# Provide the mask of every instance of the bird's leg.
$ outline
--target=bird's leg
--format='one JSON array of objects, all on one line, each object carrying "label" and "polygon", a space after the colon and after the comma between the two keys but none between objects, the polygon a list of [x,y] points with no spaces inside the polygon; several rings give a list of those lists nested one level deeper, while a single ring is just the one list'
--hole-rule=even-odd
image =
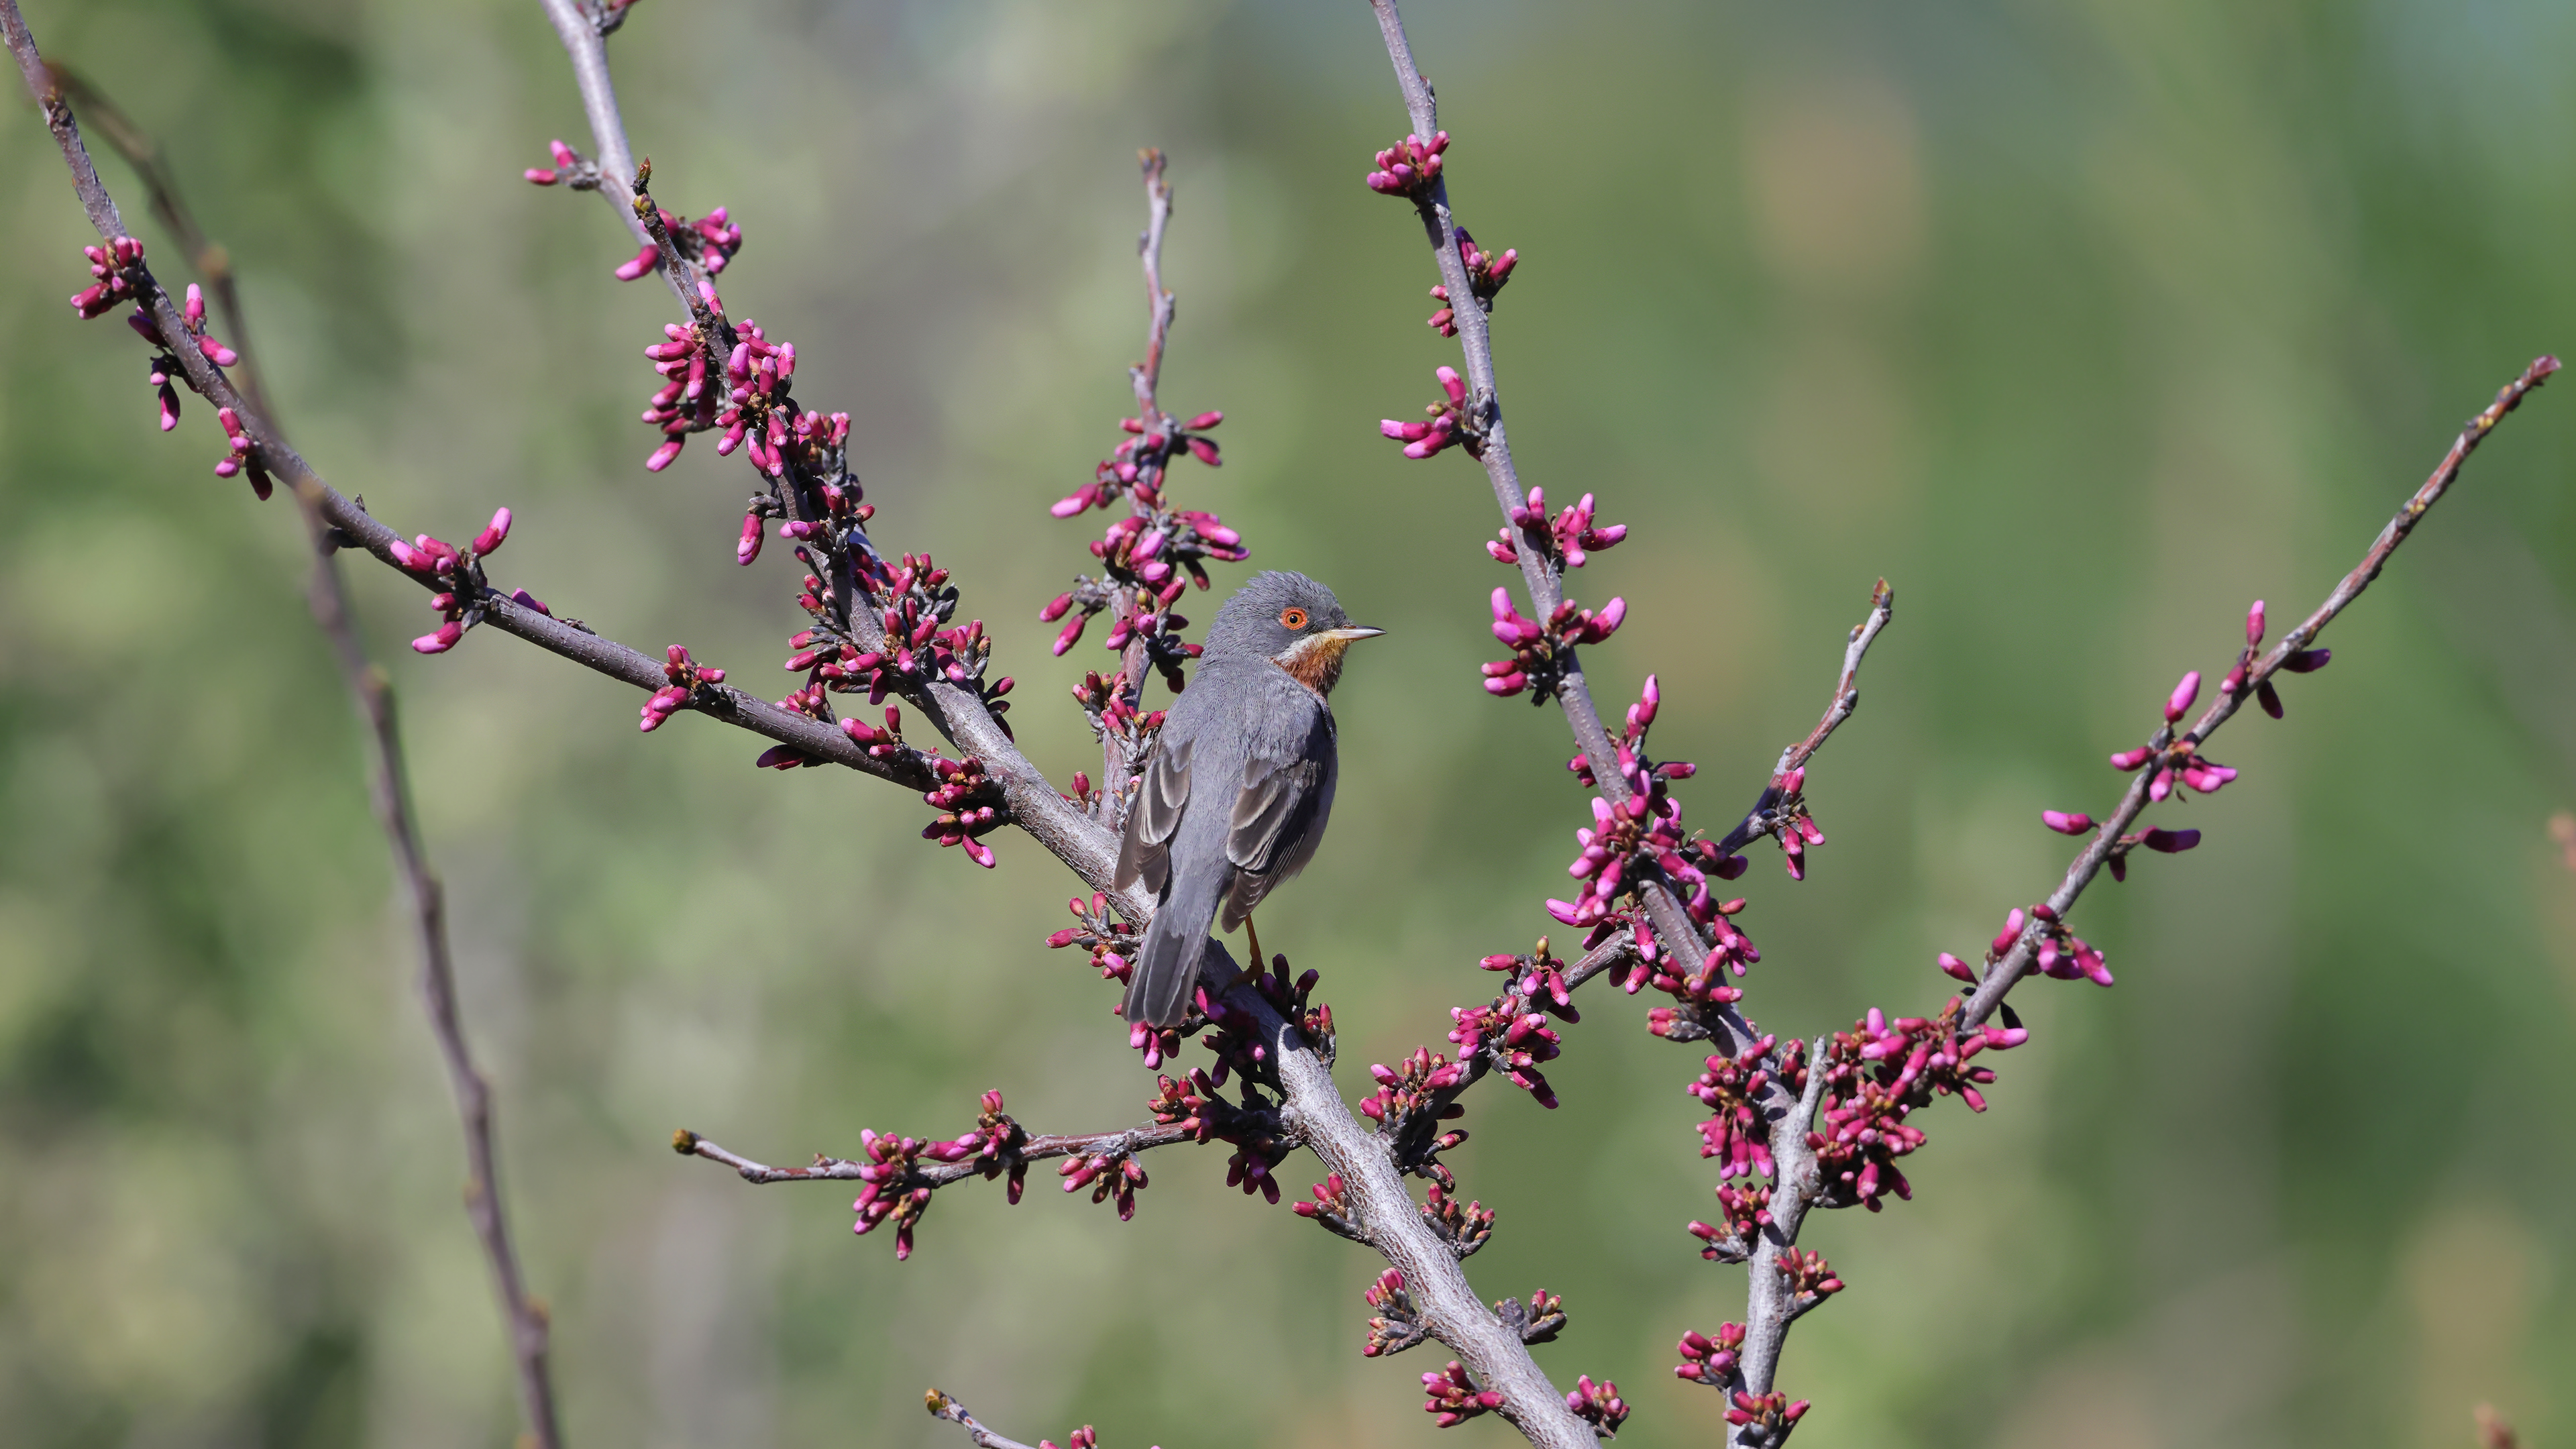
[{"label": "bird's leg", "polygon": [[1269,968],[1263,955],[1252,916],[1248,912],[1244,922],[1251,960],[1249,966],[1238,979],[1236,985],[1253,981]]}]

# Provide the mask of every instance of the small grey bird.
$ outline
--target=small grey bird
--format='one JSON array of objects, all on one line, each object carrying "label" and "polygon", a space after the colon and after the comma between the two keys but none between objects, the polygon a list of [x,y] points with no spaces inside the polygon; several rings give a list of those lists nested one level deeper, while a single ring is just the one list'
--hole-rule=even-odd
[{"label": "small grey bird", "polygon": [[1226,931],[1245,921],[1271,888],[1304,868],[1323,836],[1337,781],[1335,726],[1327,702],[1349,644],[1384,631],[1353,626],[1329,589],[1300,573],[1258,573],[1225,602],[1209,632],[1196,674],[1168,713],[1130,809],[1114,883],[1119,890],[1141,880],[1159,901],[1129,982],[1123,1013],[1129,1024],[1172,1027],[1185,1017],[1211,923],[1223,905]]}]

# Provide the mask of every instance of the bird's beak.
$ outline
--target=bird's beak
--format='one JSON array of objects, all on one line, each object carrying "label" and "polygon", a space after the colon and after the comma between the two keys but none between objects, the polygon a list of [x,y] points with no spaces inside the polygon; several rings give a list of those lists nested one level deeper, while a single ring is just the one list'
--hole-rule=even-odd
[{"label": "bird's beak", "polygon": [[1355,626],[1335,629],[1326,631],[1325,636],[1342,642],[1345,646],[1351,642],[1379,636],[1387,632],[1381,629]]}]

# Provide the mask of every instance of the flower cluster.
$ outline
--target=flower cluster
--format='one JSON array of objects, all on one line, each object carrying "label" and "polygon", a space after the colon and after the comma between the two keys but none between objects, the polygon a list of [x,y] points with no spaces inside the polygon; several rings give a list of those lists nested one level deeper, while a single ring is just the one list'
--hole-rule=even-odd
[{"label": "flower cluster", "polygon": [[1446,1170],[1433,1158],[1464,1141],[1468,1134],[1459,1128],[1439,1133],[1436,1123],[1462,1118],[1465,1109],[1453,1101],[1454,1092],[1472,1079],[1467,1065],[1421,1047],[1392,1068],[1380,1062],[1369,1070],[1379,1089],[1359,1101],[1359,1112],[1379,1124],[1379,1134],[1397,1145],[1398,1165],[1447,1184]]},{"label": "flower cluster", "polygon": [[922,1174],[919,1164],[923,1157],[938,1163],[956,1163],[977,1155],[983,1145],[981,1129],[951,1142],[938,1142],[861,1131],[864,1158],[857,1174],[863,1186],[852,1207],[856,1217],[854,1233],[864,1236],[890,1220],[895,1224],[897,1261],[907,1259],[912,1251],[915,1226],[928,1209],[935,1185]]},{"label": "flower cluster", "polygon": [[1462,1064],[1480,1055],[1542,1106],[1553,1110],[1559,1102],[1538,1066],[1560,1055],[1561,1035],[1547,1023],[1550,1016],[1569,1023],[1580,1021],[1580,1014],[1573,1005],[1562,962],[1553,955],[1547,938],[1541,937],[1532,955],[1489,955],[1479,963],[1484,969],[1516,973],[1509,990],[1486,1006],[1451,1008],[1453,1027],[1446,1039],[1457,1046]]},{"label": "flower cluster", "polygon": [[978,1169],[987,1180],[1007,1174],[1007,1202],[1015,1206],[1022,1200],[1028,1164],[1021,1154],[1028,1141],[1028,1133],[1005,1111],[1003,1094],[998,1090],[987,1090],[981,1097],[977,1134],[982,1140],[977,1152]]},{"label": "flower cluster", "polygon": [[1503,1403],[1504,1396],[1496,1391],[1479,1389],[1458,1362],[1452,1361],[1442,1371],[1422,1374],[1422,1382],[1429,1396],[1424,1406],[1424,1412],[1435,1415],[1437,1427],[1446,1428],[1492,1411]]},{"label": "flower cluster", "polygon": [[[2112,755],[2111,764],[2123,772],[2133,772],[2154,761],[2158,766],[2149,783],[2148,799],[2152,802],[2162,802],[2178,785],[2202,794],[2212,794],[2237,777],[2237,770],[2210,762],[2197,753],[2196,743],[2185,733],[2160,749],[2151,744]],[[2171,694],[2163,711],[2169,733],[2196,701],[2202,680],[2199,671],[2186,672]],[[2232,678],[2241,688],[2241,679]]]},{"label": "flower cluster", "polygon": [[1697,1128],[1703,1139],[1702,1158],[1721,1158],[1721,1176],[1732,1178],[1757,1174],[1769,1176],[1774,1169],[1758,1100],[1773,1079],[1767,1065],[1777,1038],[1765,1035],[1736,1057],[1712,1055],[1705,1058],[1705,1070],[1685,1090],[1713,1113]]},{"label": "flower cluster", "polygon": [[688,705],[699,685],[721,683],[725,677],[725,670],[698,666],[685,646],[673,645],[666,650],[667,661],[664,670],[668,683],[649,697],[640,710],[639,731],[649,733],[657,729],[671,716]]},{"label": "flower cluster", "polygon": [[1526,1303],[1509,1297],[1494,1304],[1496,1316],[1527,1345],[1553,1341],[1568,1323],[1561,1296],[1551,1294],[1542,1288],[1534,1292]]},{"label": "flower cluster", "polygon": [[1514,507],[1509,514],[1510,526],[1499,531],[1497,539],[1484,545],[1491,556],[1503,564],[1517,564],[1524,543],[1567,568],[1581,568],[1587,563],[1589,551],[1606,550],[1625,540],[1627,525],[1594,525],[1595,498],[1588,493],[1550,520],[1543,488],[1531,487],[1523,504]]},{"label": "flower cluster", "polygon": [[1447,1243],[1455,1256],[1462,1259],[1472,1255],[1490,1239],[1495,1223],[1495,1211],[1474,1200],[1461,1204],[1454,1194],[1435,1182],[1428,1190],[1421,1212],[1425,1223]]},{"label": "flower cluster", "polygon": [[443,621],[437,632],[414,639],[410,647],[422,654],[440,654],[454,647],[467,629],[482,619],[482,599],[487,589],[480,562],[506,540],[512,524],[512,511],[505,507],[497,510],[486,527],[462,550],[424,533],[408,545],[397,540],[389,546],[396,563],[408,571],[445,580],[449,586],[430,598],[430,606],[441,613]]},{"label": "flower cluster", "polygon": [[1179,636],[1190,622],[1172,610],[1188,584],[1209,588],[1206,560],[1240,562],[1250,557],[1240,535],[1211,512],[1168,508],[1163,492],[1169,461],[1183,451],[1212,467],[1221,464],[1218,446],[1202,432],[1222,422],[1223,413],[1212,411],[1181,422],[1159,414],[1119,420],[1129,436],[1096,468],[1094,481],[1050,508],[1056,517],[1073,517],[1092,507],[1107,508],[1122,497],[1132,500],[1132,512],[1108,526],[1088,550],[1104,564],[1102,577],[1078,576],[1074,588],[1054,598],[1039,611],[1041,622],[1064,621],[1052,649],[1059,657],[1080,640],[1093,616],[1107,609],[1113,622],[1104,644],[1115,653],[1142,639],[1147,660],[1176,694],[1183,686],[1183,668],[1200,650]]},{"label": "flower cluster", "polygon": [[145,244],[131,236],[119,236],[104,246],[83,246],[84,251],[94,283],[69,299],[81,320],[91,320],[140,295],[149,275],[140,269]]},{"label": "flower cluster", "polygon": [[[755,320],[732,326],[711,309],[689,324],[665,324],[665,342],[646,347],[645,354],[664,381],[640,417],[663,432],[664,440],[645,461],[648,471],[661,471],[678,458],[690,434],[719,430],[718,456],[743,449],[759,472],[783,482],[793,464],[818,477],[829,516],[863,521],[871,511],[860,507],[861,490],[845,470],[849,415],[798,412],[788,399],[797,363],[794,343],[771,343]],[[746,539],[737,558],[746,564],[758,554],[758,544]],[[721,389],[716,387],[718,351],[722,350]],[[818,527],[808,523],[806,530],[781,536],[804,537]]]},{"label": "flower cluster", "polygon": [[1311,1219],[1335,1234],[1356,1241],[1365,1241],[1363,1234],[1351,1221],[1353,1211],[1347,1196],[1347,1185],[1341,1174],[1334,1172],[1311,1188],[1311,1199],[1291,1202],[1292,1211],[1299,1216]]},{"label": "flower cluster", "polygon": [[1758,1396],[1739,1390],[1733,1394],[1725,1417],[1730,1425],[1751,1431],[1736,1436],[1736,1442],[1748,1449],[1774,1449],[1785,1442],[1791,1429],[1810,1407],[1809,1401],[1788,1401],[1783,1393],[1776,1391]]},{"label": "flower cluster", "polygon": [[1444,129],[1426,141],[1410,132],[1398,144],[1375,153],[1375,168],[1367,174],[1366,183],[1369,188],[1382,194],[1404,196],[1419,199],[1427,196],[1430,188],[1439,178],[1443,164],[1442,157],[1451,139]]},{"label": "flower cluster", "polygon": [[1605,1438],[1612,1437],[1631,1411],[1619,1397],[1615,1383],[1607,1380],[1596,1383],[1584,1374],[1578,1377],[1577,1386],[1564,1395],[1567,1409],[1593,1426],[1596,1434]]},{"label": "flower cluster", "polygon": [[1627,606],[1623,598],[1614,598],[1598,612],[1582,609],[1570,599],[1561,601],[1543,624],[1519,615],[1507,588],[1496,588],[1491,597],[1493,636],[1515,652],[1511,658],[1482,664],[1485,690],[1496,697],[1511,697],[1530,689],[1534,706],[1555,696],[1563,673],[1562,654],[1575,647],[1608,639],[1623,623]]},{"label": "flower cluster", "polygon": [[[2115,984],[2103,952],[2069,930],[2056,910],[2044,901],[2027,908],[2011,909],[2003,928],[1989,944],[1984,963],[1988,969],[2006,957],[2028,928],[2039,932],[2034,964],[2042,974],[2061,980],[2088,979],[2105,988]],[[2170,854],[2197,846],[2200,832],[2151,831],[2123,839],[2116,848],[2124,857],[2128,848],[2139,843]],[[1972,985],[1979,984],[1985,974],[1946,951],[1935,959],[1944,973]],[[2114,873],[2125,879],[2124,868]]]},{"label": "flower cluster", "polygon": [[1887,1191],[1910,1200],[1910,1185],[1895,1161],[1919,1148],[1926,1138],[1907,1118],[1940,1096],[1957,1095],[1975,1112],[1985,1109],[1980,1087],[1994,1081],[1992,1069],[1972,1063],[1982,1051],[2010,1049],[2028,1040],[2025,1028],[1988,1024],[1963,1034],[1958,1027],[1963,1004],[1954,996],[1938,1018],[1888,1018],[1874,1007],[1849,1031],[1836,1033],[1814,1069],[1827,1073],[1823,1102],[1807,1143],[1817,1152],[1830,1206],[1861,1205],[1878,1212]]},{"label": "flower cluster", "polygon": [[1676,1377],[1701,1383],[1711,1387],[1722,1387],[1731,1380],[1739,1361],[1746,1334],[1742,1324],[1723,1323],[1714,1338],[1687,1330],[1677,1345],[1677,1350],[1683,1361],[1673,1369]]},{"label": "flower cluster", "polygon": [[1687,1230],[1704,1244],[1700,1254],[1704,1260],[1730,1264],[1747,1261],[1762,1229],[1770,1224],[1771,1188],[1759,1185],[1735,1186],[1722,1183],[1715,1191],[1721,1210],[1721,1223],[1714,1225],[1694,1219]]},{"label": "flower cluster", "polygon": [[1845,1285],[1833,1272],[1823,1255],[1812,1250],[1790,1247],[1781,1255],[1779,1270],[1801,1311],[1842,1290]]},{"label": "flower cluster", "polygon": [[1779,842],[1786,871],[1792,880],[1804,880],[1806,847],[1825,843],[1825,836],[1810,813],[1803,795],[1805,765],[1793,767],[1769,783],[1751,811],[1727,839],[1739,844],[1767,835]]},{"label": "flower cluster", "polygon": [[528,168],[523,173],[524,179],[537,186],[548,187],[561,183],[576,191],[596,190],[602,183],[602,172],[596,163],[586,158],[559,137],[548,142],[554,166],[544,168]]},{"label": "flower cluster", "polygon": [[1428,1335],[1400,1271],[1390,1267],[1364,1291],[1364,1301],[1377,1312],[1368,1320],[1368,1335],[1362,1349],[1363,1357],[1386,1356],[1401,1352],[1424,1341]]},{"label": "flower cluster", "polygon": [[[1499,257],[1478,249],[1464,227],[1453,228],[1456,245],[1475,301],[1487,314],[1492,311],[1494,299],[1517,264],[1517,250],[1507,249]],[[1453,302],[1445,285],[1435,285],[1429,294],[1444,305],[1428,319],[1428,324],[1445,339],[1457,336]]]},{"label": "flower cluster", "polygon": [[1469,435],[1470,430],[1466,414],[1467,390],[1465,382],[1452,367],[1440,366],[1434,372],[1443,389],[1445,399],[1425,406],[1426,420],[1410,422],[1384,418],[1379,425],[1383,436],[1403,443],[1402,455],[1412,460],[1428,459]]},{"label": "flower cluster", "polygon": [[1105,980],[1125,982],[1132,973],[1132,960],[1140,937],[1136,929],[1113,915],[1106,894],[1095,893],[1087,904],[1080,896],[1069,899],[1068,907],[1078,924],[1051,934],[1045,943],[1053,950],[1079,945],[1090,953],[1090,962]]},{"label": "flower cluster", "polygon": [[[2221,692],[2233,697],[2243,693],[2257,659],[2259,646],[2266,632],[2264,602],[2256,599],[2249,609],[2246,621],[2246,644],[2237,662],[2222,682]],[[2308,673],[2324,667],[2332,657],[2331,649],[2308,648],[2293,651],[2283,658],[2280,669],[2294,673]],[[2257,700],[2263,710],[2274,719],[2283,718],[2284,709],[2275,685],[2267,678],[2253,686]]]},{"label": "flower cluster", "polygon": [[[741,226],[730,222],[727,207],[719,206],[706,216],[693,222],[663,209],[659,211],[660,233],[683,258],[711,277],[722,272],[743,243]],[[634,257],[613,269],[619,280],[634,281],[655,272],[661,264],[661,242],[657,240],[647,242]],[[541,173],[531,171],[527,178],[534,182]],[[563,162],[565,152],[557,152],[557,161]]]},{"label": "flower cluster", "polygon": [[1127,436],[1113,450],[1111,456],[1096,466],[1093,481],[1051,506],[1050,513],[1057,518],[1073,517],[1092,507],[1107,508],[1122,497],[1132,496],[1144,511],[1162,508],[1162,486],[1170,461],[1184,450],[1210,468],[1222,465],[1217,441],[1204,435],[1223,421],[1223,411],[1211,410],[1182,421],[1165,416],[1121,418],[1118,425]]},{"label": "flower cluster", "polygon": [[1093,1204],[1114,1199],[1121,1222],[1131,1220],[1135,1210],[1135,1193],[1148,1185],[1147,1175],[1133,1153],[1105,1152],[1091,1155],[1073,1154],[1059,1167],[1059,1173],[1064,1179],[1063,1190],[1069,1194],[1091,1186]]},{"label": "flower cluster", "polygon": [[972,756],[954,762],[933,752],[924,761],[940,782],[924,796],[925,803],[941,813],[922,830],[922,836],[944,847],[960,847],[976,865],[989,869],[996,865],[996,857],[979,838],[1008,824],[1007,805],[1000,783],[986,774],[982,759]]},{"label": "flower cluster", "polygon": [[[1592,801],[1593,825],[1575,832],[1582,851],[1567,868],[1569,876],[1588,883],[1575,901],[1548,900],[1549,914],[1566,925],[1599,929],[1613,914],[1620,895],[1634,890],[1647,872],[1660,867],[1678,886],[1691,890],[1690,913],[1703,926],[1720,919],[1703,868],[1686,857],[1684,851],[1703,856],[1705,865],[1727,879],[1730,866],[1684,834],[1680,802],[1669,795],[1669,782],[1695,774],[1695,767],[1685,762],[1654,763],[1644,752],[1647,734],[1659,708],[1659,684],[1649,675],[1618,745],[1617,764],[1630,793],[1618,806],[1597,794]],[[1643,963],[1659,962],[1662,946],[1640,920],[1638,946]],[[1599,786],[1588,761],[1579,757],[1569,765],[1587,785]],[[1643,983],[1639,973],[1632,971],[1630,991]]]}]

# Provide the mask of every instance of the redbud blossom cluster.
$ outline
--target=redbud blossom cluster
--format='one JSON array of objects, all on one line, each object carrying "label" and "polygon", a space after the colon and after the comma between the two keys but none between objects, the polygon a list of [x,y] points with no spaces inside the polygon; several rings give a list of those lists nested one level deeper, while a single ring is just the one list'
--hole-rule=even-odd
[{"label": "redbud blossom cluster", "polygon": [[1561,1054],[1561,1035],[1548,1023],[1551,1016],[1568,1023],[1580,1021],[1563,973],[1563,963],[1552,955],[1547,938],[1541,938],[1531,956],[1494,955],[1480,961],[1484,969],[1513,972],[1512,989],[1482,1008],[1456,1007],[1449,1012],[1455,1024],[1446,1039],[1457,1046],[1462,1063],[1482,1053],[1490,1065],[1544,1107],[1554,1109],[1559,1101],[1538,1067]]},{"label": "redbud blossom cluster", "polygon": [[1507,588],[1496,588],[1490,598],[1495,639],[1514,650],[1512,658],[1482,664],[1485,690],[1496,697],[1510,697],[1531,690],[1533,705],[1552,699],[1563,681],[1562,653],[1570,648],[1606,640],[1623,624],[1627,606],[1623,598],[1614,598],[1598,612],[1583,609],[1569,599],[1560,601],[1545,624],[1520,616]]},{"label": "redbud blossom cluster", "polygon": [[1087,903],[1080,896],[1068,900],[1068,907],[1078,925],[1052,933],[1045,942],[1051,950],[1077,946],[1088,950],[1090,962],[1105,980],[1125,982],[1132,973],[1132,963],[1138,940],[1138,930],[1111,913],[1107,895],[1096,892]]},{"label": "redbud blossom cluster", "polygon": [[1052,505],[1049,512],[1057,518],[1072,517],[1092,507],[1108,508],[1119,498],[1131,495],[1148,509],[1160,507],[1162,484],[1170,459],[1184,450],[1210,468],[1221,466],[1219,445],[1204,433],[1223,422],[1224,412],[1212,409],[1182,422],[1164,416],[1151,425],[1145,418],[1121,417],[1119,427],[1127,435],[1113,450],[1111,456],[1097,465],[1092,483]]},{"label": "redbud blossom cluster", "polygon": [[1616,1383],[1606,1380],[1596,1383],[1584,1374],[1578,1377],[1577,1386],[1564,1395],[1567,1409],[1593,1426],[1596,1434],[1604,1438],[1612,1438],[1631,1410],[1618,1395]]},{"label": "redbud blossom cluster", "polygon": [[725,670],[697,665],[685,646],[673,645],[666,650],[667,661],[664,670],[668,683],[650,696],[642,707],[639,732],[649,733],[660,727],[670,716],[689,705],[699,685],[721,683],[725,677]]},{"label": "redbud blossom cluster", "polygon": [[[665,210],[658,212],[662,231],[678,253],[709,276],[721,273],[744,242],[741,227],[729,221],[727,208],[720,206],[705,217],[693,222]],[[613,269],[618,280],[635,281],[657,270],[662,260],[659,241],[648,241],[633,258]],[[530,172],[528,178],[534,182],[542,172]]]},{"label": "redbud blossom cluster", "polygon": [[1714,1337],[1687,1330],[1676,1347],[1683,1361],[1673,1369],[1677,1377],[1717,1387],[1724,1385],[1735,1373],[1746,1334],[1743,1325],[1727,1322]]},{"label": "redbud blossom cluster", "polygon": [[1587,563],[1589,552],[1611,548],[1626,538],[1627,525],[1594,525],[1595,498],[1587,492],[1578,503],[1567,507],[1551,522],[1543,488],[1531,487],[1523,504],[1513,507],[1509,516],[1511,526],[1499,531],[1497,539],[1484,545],[1494,559],[1508,565],[1518,564],[1520,546],[1536,547],[1542,557],[1559,562],[1566,568],[1581,568]]},{"label": "redbud blossom cluster", "polygon": [[1404,1274],[1390,1267],[1364,1291],[1364,1302],[1377,1312],[1367,1321],[1367,1333],[1361,1352],[1364,1357],[1377,1357],[1400,1352],[1421,1342],[1428,1336],[1410,1294],[1406,1291]]},{"label": "redbud blossom cluster", "polygon": [[1422,1374],[1422,1381],[1428,1396],[1423,1411],[1434,1415],[1437,1427],[1446,1428],[1492,1411],[1504,1402],[1503,1394],[1492,1390],[1480,1390],[1457,1361],[1450,1361],[1442,1371]]},{"label": "redbud blossom cluster", "polygon": [[523,174],[525,180],[537,186],[554,186],[560,182],[574,190],[596,190],[602,183],[602,174],[597,164],[587,159],[561,139],[556,137],[547,143],[555,166],[544,168],[528,168]]},{"label": "redbud blossom cluster", "polygon": [[[1517,251],[1508,249],[1498,256],[1479,250],[1464,227],[1453,228],[1456,245],[1476,303],[1488,314],[1492,311],[1495,297],[1517,264]],[[1445,339],[1457,336],[1453,303],[1446,285],[1434,285],[1429,294],[1444,305],[1428,319],[1428,324]]]},{"label": "redbud blossom cluster", "polygon": [[443,580],[448,586],[430,598],[430,606],[441,614],[444,622],[436,632],[411,640],[411,648],[422,654],[440,654],[454,647],[466,630],[482,618],[481,600],[488,587],[482,576],[480,560],[495,551],[507,539],[512,523],[511,509],[497,509],[486,528],[462,551],[426,533],[407,545],[396,539],[389,547],[395,562],[407,571]]},{"label": "redbud blossom cluster", "polygon": [[922,1176],[918,1165],[923,1157],[938,1163],[957,1163],[975,1156],[985,1143],[981,1129],[953,1141],[937,1142],[861,1131],[864,1159],[857,1175],[864,1185],[853,1203],[855,1234],[864,1236],[891,1220],[895,1225],[898,1262],[912,1253],[915,1227],[930,1205],[935,1185]]},{"label": "redbud blossom cluster", "polygon": [[[1985,1109],[1979,1087],[1993,1082],[1992,1069],[1971,1064],[1982,1051],[2014,1048],[2028,1039],[2023,1028],[1988,1024],[1963,1034],[1957,1027],[1963,1004],[1954,996],[1938,1018],[1889,1018],[1874,1007],[1849,1031],[1834,1033],[1822,1058],[1811,1068],[1826,1074],[1823,1101],[1807,1143],[1816,1153],[1830,1203],[1836,1206],[1860,1205],[1879,1212],[1883,1193],[1910,1200],[1910,1184],[1895,1162],[1922,1146],[1926,1136],[1906,1119],[1941,1096],[1958,1095],[1974,1112]],[[1811,1291],[1828,1294],[1842,1286],[1836,1281]]]},{"label": "redbud blossom cluster", "polygon": [[1427,196],[1431,186],[1439,177],[1443,166],[1442,155],[1450,143],[1446,130],[1438,132],[1427,142],[1411,132],[1393,146],[1375,153],[1375,168],[1366,175],[1366,185],[1378,193],[1419,199]]},{"label": "redbud blossom cluster", "polygon": [[1402,455],[1414,460],[1428,459],[1466,436],[1468,430],[1464,412],[1468,389],[1456,370],[1443,365],[1434,372],[1444,391],[1445,399],[1425,406],[1426,421],[1407,422],[1388,418],[1380,422],[1382,436],[1403,442]]}]

